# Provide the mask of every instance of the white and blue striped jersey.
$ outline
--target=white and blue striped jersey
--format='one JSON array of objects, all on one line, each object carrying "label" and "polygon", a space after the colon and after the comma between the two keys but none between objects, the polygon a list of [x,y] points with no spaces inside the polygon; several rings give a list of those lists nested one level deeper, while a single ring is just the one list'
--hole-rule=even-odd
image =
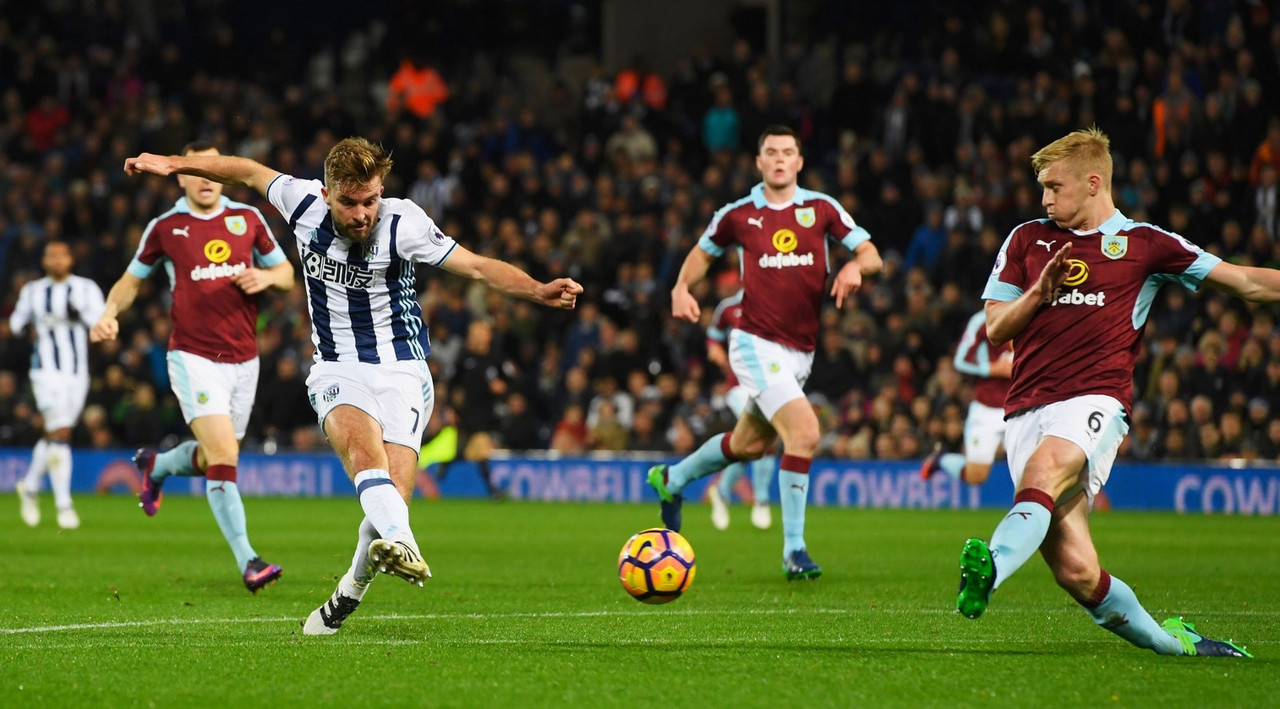
[{"label": "white and blue striped jersey", "polygon": [[10,328],[16,337],[30,324],[34,327],[37,337],[35,348],[32,354],[31,369],[83,377],[88,377],[88,330],[101,316],[104,310],[104,296],[98,285],[90,279],[73,275],[60,282],[48,277],[29,282],[21,290],[17,304],[10,318]]},{"label": "white and blue striped jersey", "polygon": [[415,264],[420,262],[440,267],[457,245],[454,239],[444,234],[420,207],[406,199],[382,198],[378,221],[365,244],[357,245],[336,234],[329,209],[321,195],[322,182],[280,175],[269,184],[266,197],[282,213],[296,237],[307,294],[316,361],[380,363],[407,360],[425,360],[430,349],[427,329],[416,297]]}]

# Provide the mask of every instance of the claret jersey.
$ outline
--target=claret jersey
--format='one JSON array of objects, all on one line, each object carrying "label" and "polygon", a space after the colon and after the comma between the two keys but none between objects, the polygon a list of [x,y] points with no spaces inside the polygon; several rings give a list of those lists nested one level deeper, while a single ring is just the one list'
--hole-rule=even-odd
[{"label": "claret jersey", "polygon": [[163,264],[170,276],[173,299],[171,310],[172,332],[169,349],[194,354],[216,362],[233,363],[248,361],[258,356],[256,335],[257,317],[257,295],[247,295],[230,280],[252,266],[267,268],[283,262],[286,257],[275,240],[261,213],[254,207],[222,197],[220,208],[211,215],[194,214],[184,196],[173,208],[148,223],[128,272],[141,279],[149,277],[156,266]]},{"label": "claret jersey", "polygon": [[725,206],[718,211],[699,241],[699,247],[713,256],[720,256],[728,246],[741,246],[743,293],[741,330],[800,351],[811,352],[816,347],[821,307],[827,292],[827,278],[830,268],[830,239],[837,239],[851,250],[870,238],[866,230],[858,226],[836,200],[819,192],[797,188],[792,201],[784,205],[771,205],[766,201],[762,183],[756,185],[748,196]]},{"label": "claret jersey", "polygon": [[1069,240],[1073,245],[1068,276],[1049,303],[1042,305],[1013,343],[1015,352],[1012,379],[1005,405],[1006,414],[1087,394],[1113,396],[1129,410],[1132,398],[1132,374],[1148,312],[1160,286],[1173,281],[1194,291],[1220,260],[1179,235],[1149,224],[1132,221],[1118,211],[1097,229],[1083,234],[1061,228],[1045,218],[1016,226],[1003,245],[983,294],[984,300],[1011,301],[1034,286],[1048,260]]}]

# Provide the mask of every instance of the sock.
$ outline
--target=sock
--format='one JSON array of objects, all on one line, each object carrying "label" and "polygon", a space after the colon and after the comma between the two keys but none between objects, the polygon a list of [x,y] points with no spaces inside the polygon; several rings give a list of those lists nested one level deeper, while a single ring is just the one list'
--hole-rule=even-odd
[{"label": "sock", "polygon": [[1040,490],[1028,488],[1018,492],[1015,497],[1015,504],[993,533],[989,547],[992,555],[996,573],[994,587],[998,586],[1032,556],[1044,540],[1051,520],[1054,503],[1047,493]]},{"label": "sock", "polygon": [[50,442],[47,446],[47,465],[50,481],[50,486],[58,509],[72,509],[71,486],[72,469],[71,450],[70,445],[64,442]]},{"label": "sock", "polygon": [[777,456],[766,456],[751,462],[752,484],[756,504],[769,504],[771,495],[770,486],[775,469],[779,466]]},{"label": "sock", "polygon": [[368,556],[368,547],[375,540],[380,538],[369,518],[364,517],[358,531],[358,540],[351,567],[343,577],[344,581],[350,580],[351,587],[345,587],[340,584],[340,588],[347,595],[360,599],[368,585],[377,574]]},{"label": "sock", "polygon": [[784,558],[793,552],[806,547],[804,539],[805,511],[808,493],[810,458],[784,454],[781,459],[779,478],[784,538]]},{"label": "sock", "polygon": [[692,453],[668,469],[667,489],[673,494],[679,494],[689,482],[708,476],[725,467],[727,463],[739,460],[731,454],[729,444],[731,432],[711,437]]},{"label": "sock", "polygon": [[242,500],[235,480],[237,467],[226,465],[210,465],[207,472],[206,487],[206,494],[209,505],[218,524],[236,559],[240,571],[242,574],[250,561],[258,556],[248,541],[246,517]]},{"label": "sock", "polygon": [[161,482],[170,475],[187,476],[197,476],[203,474],[196,468],[196,457],[198,446],[198,441],[190,440],[181,443],[168,451],[157,455],[151,476],[152,480],[156,482]]},{"label": "sock", "polygon": [[364,594],[368,591],[369,581],[361,583],[352,578],[352,573],[349,569],[341,578],[338,585],[338,589],[340,593],[346,596],[351,597],[358,601],[362,600]]},{"label": "sock", "polygon": [[398,534],[405,534],[412,538],[407,505],[392,481],[388,470],[370,469],[358,473],[354,480],[361,505],[368,519],[381,538],[388,539]]},{"label": "sock", "polygon": [[939,456],[939,465],[941,469],[954,479],[960,478],[966,463],[964,455],[959,453],[947,453]]},{"label": "sock", "polygon": [[32,459],[23,483],[28,493],[36,494],[41,490],[42,478],[48,467],[48,454],[49,442],[42,438],[34,446],[32,452]]},{"label": "sock", "polygon": [[1163,629],[1143,607],[1130,587],[1121,580],[1110,575],[1107,571],[1103,570],[1098,585],[1091,598],[1081,604],[1089,613],[1098,625],[1138,647],[1151,650],[1162,655],[1180,655],[1184,652],[1179,641]]},{"label": "sock", "polygon": [[719,490],[723,499],[727,501],[732,498],[734,484],[738,479],[744,475],[746,466],[742,460],[731,464],[723,470],[719,479],[718,484]]}]

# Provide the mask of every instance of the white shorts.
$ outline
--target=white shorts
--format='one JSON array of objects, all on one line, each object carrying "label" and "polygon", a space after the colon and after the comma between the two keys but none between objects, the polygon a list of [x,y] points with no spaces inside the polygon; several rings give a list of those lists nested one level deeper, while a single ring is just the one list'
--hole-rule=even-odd
[{"label": "white shorts", "polygon": [[420,449],[422,436],[434,407],[434,387],[426,362],[418,359],[379,364],[340,362],[317,362],[312,368],[306,382],[310,401],[322,428],[327,415],[337,406],[350,405],[368,414],[383,428],[383,441],[404,445],[416,451]]},{"label": "white shorts", "polygon": [[730,389],[725,396],[725,400],[726,404],[735,417],[740,418],[747,409],[749,402],[749,396],[745,388],[739,384]]},{"label": "white shorts", "polygon": [[1002,442],[1006,427],[1003,409],[988,406],[972,400],[965,423],[964,438],[964,453],[966,461],[983,465],[993,465],[998,448]]},{"label": "white shorts", "polygon": [[168,370],[172,389],[177,398],[185,421],[188,425],[195,419],[210,415],[225,415],[230,417],[237,439],[244,437],[255,398],[259,372],[259,358],[254,358],[244,362],[234,363],[218,362],[187,352],[173,350],[167,354]]},{"label": "white shorts", "polygon": [[1075,444],[1086,454],[1088,470],[1078,484],[1068,489],[1056,502],[1065,502],[1083,489],[1091,500],[1106,483],[1121,443],[1129,428],[1123,406],[1114,398],[1103,395],[1085,395],[1031,409],[1008,420],[1005,441],[1006,453],[1015,487],[1019,485],[1026,464],[1042,440],[1047,436],[1062,438]]},{"label": "white shorts", "polygon": [[748,399],[765,420],[771,421],[779,409],[788,402],[805,398],[803,387],[810,374],[814,356],[812,352],[804,352],[759,337],[735,328],[730,332],[728,354],[730,364],[739,381],[739,386],[747,392]]},{"label": "white shorts", "polygon": [[52,432],[60,429],[74,427],[83,411],[89,387],[89,380],[87,376],[79,375],[70,375],[50,370],[36,369],[30,371],[30,380],[37,407],[43,418],[45,432]]}]

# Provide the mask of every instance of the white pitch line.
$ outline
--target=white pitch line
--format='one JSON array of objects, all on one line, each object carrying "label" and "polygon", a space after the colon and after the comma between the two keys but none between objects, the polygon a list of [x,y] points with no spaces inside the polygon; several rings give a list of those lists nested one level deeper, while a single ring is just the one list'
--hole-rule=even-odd
[{"label": "white pitch line", "polygon": [[[369,620],[493,620],[526,618],[537,619],[619,617],[726,616],[781,615],[955,615],[955,610],[947,608],[906,609],[863,608],[853,609],[834,609],[830,608],[730,609],[719,610],[709,609],[655,609],[648,611],[519,612],[504,613],[371,614],[358,617]],[[0,628],[0,636],[80,630],[100,630],[151,627],[173,625],[211,625],[215,624],[297,622],[301,621],[301,616],[276,617],[200,618],[178,618],[131,621],[116,621],[25,627]],[[1079,611],[1069,608],[1020,608],[998,609],[999,615],[1078,615]],[[1195,617],[1273,617],[1280,614],[1275,611],[1196,611]]]},{"label": "white pitch line", "polygon": [[[525,618],[553,619],[558,618],[635,617],[681,615],[685,616],[702,615],[752,615],[813,614],[818,615],[845,614],[852,612],[844,609],[792,609],[694,610],[638,612],[605,611],[565,612],[470,613],[408,614],[385,614],[360,616],[370,620],[491,620]],[[170,625],[188,625],[249,623],[299,622],[299,617],[288,616],[263,618],[184,618],[73,624],[10,628],[0,628],[0,635],[7,635],[63,631],[147,627]]]}]

